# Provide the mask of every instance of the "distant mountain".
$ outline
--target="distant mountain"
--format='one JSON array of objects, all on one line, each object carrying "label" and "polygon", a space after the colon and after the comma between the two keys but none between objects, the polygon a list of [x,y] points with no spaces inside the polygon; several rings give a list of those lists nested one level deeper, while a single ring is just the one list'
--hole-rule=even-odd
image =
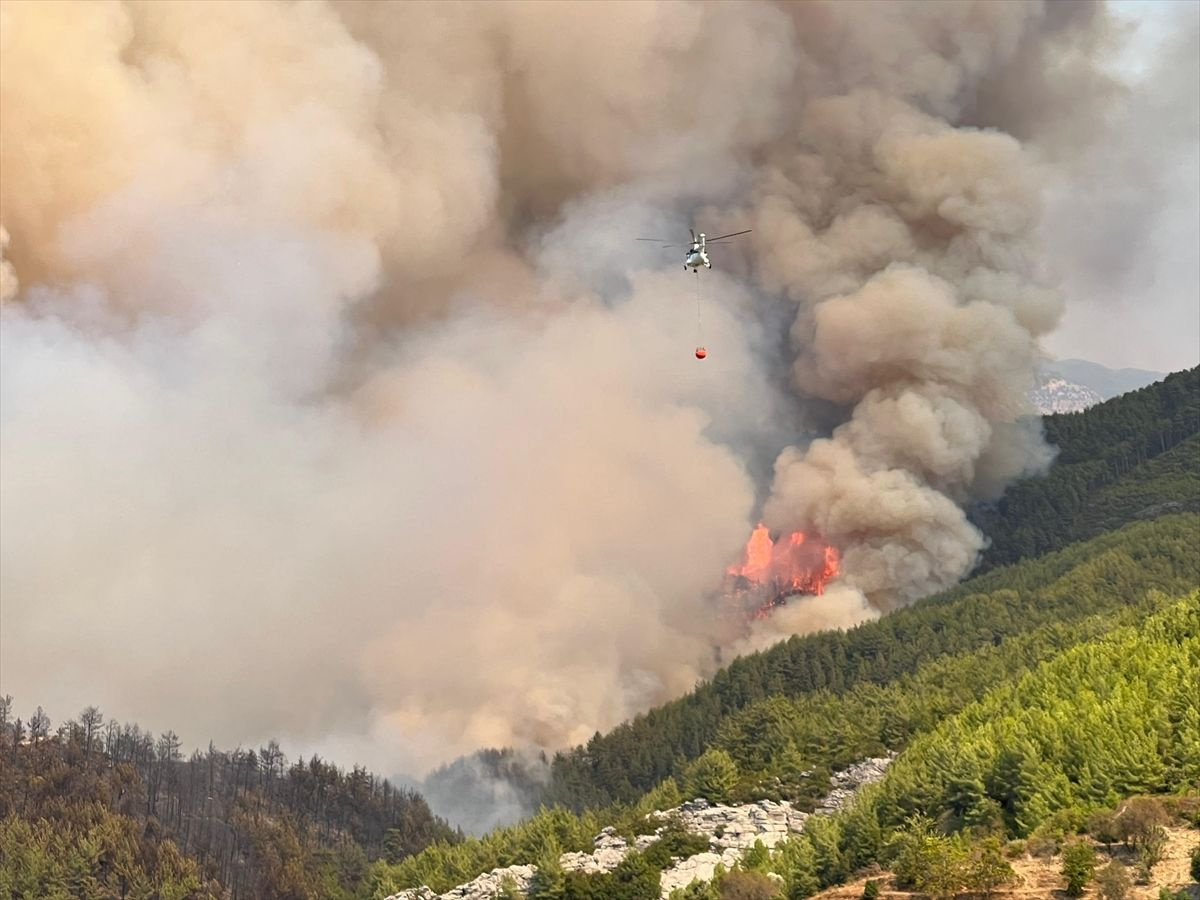
[{"label": "distant mountain", "polygon": [[1041,372],[1038,385],[1031,394],[1031,398],[1038,412],[1043,415],[1066,413],[1081,412],[1102,402],[1104,398],[1094,390],[1081,384],[1069,381],[1049,372]]},{"label": "distant mountain", "polygon": [[[1166,373],[1132,368],[1112,369],[1093,362],[1078,359],[1048,360],[1042,368],[1047,375],[1060,377],[1063,381],[1082,386],[1098,394],[1101,400],[1106,400],[1164,379]],[[1078,410],[1052,410],[1058,412]]]}]

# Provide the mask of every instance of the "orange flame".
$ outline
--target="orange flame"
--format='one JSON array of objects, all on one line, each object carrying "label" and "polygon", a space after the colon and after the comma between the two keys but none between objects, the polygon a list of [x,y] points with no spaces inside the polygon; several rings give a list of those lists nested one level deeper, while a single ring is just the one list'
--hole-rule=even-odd
[{"label": "orange flame", "polygon": [[800,594],[821,595],[827,583],[838,575],[840,558],[837,549],[816,537],[797,531],[773,541],[766,526],[760,523],[753,531],[743,552],[742,562],[727,569],[726,595],[735,601],[753,618],[763,618],[775,607],[783,604],[788,597]]},{"label": "orange flame", "polygon": [[772,562],[774,547],[767,528],[761,524],[754,529],[744,551],[744,561],[742,565],[729,567],[729,574],[745,577],[757,582],[763,580],[768,573]]}]

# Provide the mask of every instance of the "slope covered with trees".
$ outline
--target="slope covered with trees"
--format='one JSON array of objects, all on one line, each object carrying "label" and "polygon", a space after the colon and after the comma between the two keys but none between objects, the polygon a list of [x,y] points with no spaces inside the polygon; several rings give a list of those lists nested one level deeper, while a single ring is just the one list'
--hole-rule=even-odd
[{"label": "slope covered with trees", "polygon": [[[691,694],[626,723],[553,761],[551,782],[540,800],[580,809],[633,800],[711,746],[725,716],[767,696],[791,696],[824,688],[838,694],[862,680],[881,685],[913,670],[920,660],[964,652],[1054,621],[1072,620],[1093,610],[1084,596],[1063,593],[1077,578],[1102,584],[1089,596],[1101,605],[1125,602],[1120,586],[1181,592],[1197,583],[1196,519],[1179,520],[1162,530],[1134,531],[1112,540],[1104,535],[1129,524],[1185,512],[1200,512],[1200,371],[1199,366],[1081,413],[1046,418],[1047,438],[1060,449],[1049,475],[1015,485],[994,508],[976,510],[975,518],[993,541],[978,577],[925,602],[849,632],[794,638],[765,653],[737,660]],[[1064,550],[1071,543],[1099,536],[1099,542]],[[1114,590],[1103,590],[1102,582],[1111,577]],[[1020,559],[1020,565],[995,568]]]},{"label": "slope covered with trees", "polygon": [[[1014,683],[1065,651],[1161,612],[1178,596],[1200,584],[1200,515],[1178,515],[1134,524],[1043,558],[996,570],[879,621],[846,632],[796,637],[763,653],[735,662],[709,685],[556,759],[554,778],[568,772],[579,781],[553,781],[550,790],[574,790],[577,814],[549,808],[527,822],[457,844],[438,844],[398,866],[376,864],[377,897],[423,883],[442,890],[492,868],[538,860],[549,843],[562,851],[589,849],[591,836],[604,824],[633,831],[640,816],[698,794],[727,802],[780,797],[807,804],[826,789],[829,772],[863,756],[904,749],[999,686]],[[841,820],[820,820],[799,856],[809,861],[812,889],[841,880],[867,857],[890,824],[851,816],[842,830]],[[635,776],[651,781],[646,793],[632,786]],[[655,781],[655,760],[665,760]]]},{"label": "slope covered with trees", "polygon": [[347,772],[316,757],[289,762],[274,741],[260,750],[222,752],[212,747],[183,759],[178,737],[170,731],[157,738],[133,724],[106,723],[94,706],[51,733],[49,719],[39,707],[27,724],[11,717],[12,698],[0,698],[0,896],[101,898],[131,896],[174,898],[218,896],[269,898],[349,898],[360,894],[372,859],[398,861],[438,839],[450,841],[458,838],[414,792],[395,788],[357,766]]},{"label": "slope covered with trees", "polygon": [[[590,836],[604,823],[632,832],[642,816],[698,793],[725,802],[769,795],[788,779],[790,755],[810,759],[849,745],[851,756],[880,738],[881,728],[898,717],[917,731],[882,783],[862,791],[857,803],[837,816],[810,818],[807,829],[768,854],[753,852],[743,867],[782,878],[787,897],[807,897],[871,864],[890,866],[901,885],[937,896],[1000,887],[1012,871],[1001,849],[1007,839],[1033,836],[1041,853],[1071,847],[1071,836],[1091,830],[1099,841],[1126,840],[1143,867],[1153,865],[1152,838],[1172,809],[1187,822],[1200,823],[1200,715],[1194,691],[1200,680],[1200,591],[1178,600],[1151,591],[1140,603],[1088,617],[1070,629],[1051,623],[1026,637],[952,659],[932,660],[915,675],[884,691],[867,684],[834,698],[767,698],[727,722],[718,742],[684,773],[681,787],[670,778],[632,807],[617,806],[576,816],[562,809],[546,810],[527,822],[455,846],[438,844],[398,866],[375,865],[376,898],[422,883],[441,891],[496,866],[535,862],[553,875],[535,883],[529,900],[625,896],[651,899],[655,873],[666,863],[648,852],[623,867],[627,879],[553,874],[558,852],[590,848]],[[685,891],[689,900],[720,900],[751,882],[734,879]],[[1179,793],[1183,802],[1123,801],[1132,795]],[[1004,847],[1008,856],[1025,852],[1024,844]]]},{"label": "slope covered with trees", "polygon": [[1006,682],[914,742],[892,768],[872,800],[881,825],[896,827],[921,810],[941,810],[951,826],[982,826],[1024,838],[1053,813],[1076,806],[1088,809],[1112,806],[1129,795],[1173,792],[1184,787],[1200,787],[1200,600],[1199,591],[1141,622],[1068,649],[1017,679]]},{"label": "slope covered with trees", "polygon": [[1141,518],[1184,511],[1200,511],[1200,371],[1199,367],[1167,376],[1163,381],[1124,395],[1082,412],[1047,416],[1043,419],[1047,441],[1059,449],[1055,463],[1047,475],[1027,479],[1008,489],[996,504],[975,508],[971,517],[992,542],[982,559],[980,571],[1041,554]]},{"label": "slope covered with trees", "polygon": [[1092,615],[1136,604],[1151,588],[1177,595],[1200,583],[1200,555],[1197,551],[1200,517],[1184,514],[1136,524],[1038,559],[999,569],[881,619],[845,632],[831,632],[792,638],[764,652],[737,660],[695,691],[591,740],[586,746],[555,756],[547,799],[577,809],[602,807],[617,801],[631,802],[668,776],[681,776],[686,765],[715,743],[728,718],[754,703],[772,696],[792,697],[820,692],[835,715],[842,695],[859,685],[885,686],[915,672],[919,666],[935,659],[979,650],[1053,624],[1065,626]]},{"label": "slope covered with trees", "polygon": [[[788,897],[805,897],[874,862],[893,867],[899,885],[938,897],[989,890],[999,884],[990,877],[1005,875],[1001,841],[1032,836],[1048,852],[1063,848],[1067,888],[1090,880],[1092,851],[1088,842],[1074,836],[1089,832],[1105,844],[1123,840],[1134,852],[1143,880],[1158,857],[1165,823],[1174,815],[1193,826],[1200,825],[1200,722],[1195,689],[1200,680],[1200,591],[1176,602],[1160,601],[1160,611],[1137,625],[1126,626],[1063,651],[1014,680],[1008,680],[910,744],[880,783],[864,790],[850,809],[823,822],[818,832],[795,836],[763,866],[784,878]],[[1035,844],[1009,845],[1008,855],[1021,854]],[[1148,794],[1167,795],[1167,801],[1139,796]]]}]

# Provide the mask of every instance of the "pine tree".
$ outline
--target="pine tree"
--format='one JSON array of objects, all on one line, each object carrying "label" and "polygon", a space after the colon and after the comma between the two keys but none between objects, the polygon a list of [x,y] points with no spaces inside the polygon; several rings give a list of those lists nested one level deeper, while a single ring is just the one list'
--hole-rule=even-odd
[{"label": "pine tree", "polygon": [[609,876],[609,887],[605,895],[612,900],[658,900],[660,893],[660,872],[649,865],[642,854],[632,850]]},{"label": "pine tree", "polygon": [[738,770],[731,756],[724,750],[710,749],[703,754],[689,767],[684,776],[685,787],[684,791],[690,798],[702,797],[713,803],[726,803],[730,801],[732,792],[739,780]]},{"label": "pine tree", "polygon": [[802,900],[817,893],[821,886],[817,871],[815,850],[808,835],[800,834],[776,846],[773,860],[774,868],[784,876],[788,900]]},{"label": "pine tree", "polygon": [[1016,880],[1016,875],[1011,865],[1004,856],[1002,846],[999,838],[992,837],[985,840],[977,847],[973,849],[967,868],[966,886],[971,890],[981,892],[989,896],[996,890],[1012,883]]},{"label": "pine tree", "polygon": [[1099,900],[1125,900],[1131,885],[1131,881],[1124,865],[1119,861],[1114,859],[1096,874]]},{"label": "pine tree", "polygon": [[815,856],[814,860],[817,874],[823,887],[839,883],[847,876],[848,870],[841,852],[841,829],[839,823],[831,817],[823,816],[814,816],[806,822],[806,833],[813,846]]},{"label": "pine tree", "polygon": [[537,868],[527,894],[529,900],[563,900],[567,897],[565,875],[560,864],[561,848],[553,835],[549,835],[544,841],[535,863]]},{"label": "pine tree", "polygon": [[1062,873],[1067,882],[1066,889],[1068,896],[1077,897],[1083,894],[1085,885],[1091,880],[1096,864],[1095,853],[1091,845],[1082,839],[1068,844],[1063,848],[1062,857]]}]

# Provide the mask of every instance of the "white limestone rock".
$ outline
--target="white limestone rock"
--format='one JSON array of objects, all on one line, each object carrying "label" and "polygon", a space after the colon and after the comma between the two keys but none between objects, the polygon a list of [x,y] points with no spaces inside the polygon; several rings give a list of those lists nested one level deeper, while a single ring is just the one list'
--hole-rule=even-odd
[{"label": "white limestone rock", "polygon": [[730,847],[721,852],[703,852],[681,861],[669,869],[663,871],[660,882],[661,898],[667,898],[672,890],[686,886],[697,880],[704,882],[712,879],[717,865],[722,865],[728,870],[741,859],[742,854],[740,850]]},{"label": "white limestone rock", "polygon": [[881,780],[884,776],[888,767],[896,757],[894,753],[886,757],[868,758],[852,765],[846,769],[836,773],[831,778],[831,789],[816,810],[816,814],[830,814],[846,807],[859,789],[863,786]]},{"label": "white limestone rock", "polygon": [[1031,399],[1040,414],[1045,415],[1059,413],[1080,412],[1103,401],[1101,395],[1087,386],[1071,382],[1059,377],[1050,376],[1043,379],[1031,393]]},{"label": "white limestone rock", "polygon": [[792,807],[791,803],[765,800],[739,806],[713,805],[702,799],[685,802],[673,812],[678,815],[684,827],[691,832],[709,835],[711,845],[749,849],[759,840],[770,849],[791,833],[801,831],[808,814]]},{"label": "white limestone rock", "polygon": [[429,888],[425,886],[405,890],[387,897],[386,900],[437,900],[438,895]]},{"label": "white limestone rock", "polygon": [[[662,873],[661,896],[666,899],[672,890],[686,886],[695,880],[710,881],[718,864],[731,869],[758,840],[770,850],[792,834],[803,830],[809,814],[795,808],[790,803],[767,800],[736,806],[714,804],[698,797],[670,810],[657,811],[648,818],[659,823],[655,833],[636,836],[632,848],[642,852],[654,844],[669,818],[678,818],[685,830],[707,837],[710,850],[676,862]],[[387,900],[495,900],[507,875],[519,891],[527,892],[536,869],[532,864],[494,870],[439,896],[426,887],[407,890],[391,896]],[[560,863],[564,870],[598,874],[614,871],[631,849],[630,844],[611,827],[606,827],[593,839],[594,849],[591,853],[573,852],[561,854]],[[816,813],[828,814],[844,808],[861,786],[880,780],[893,760],[892,756],[863,760],[832,776],[830,792],[823,800]]]},{"label": "white limestone rock", "polygon": [[[579,852],[564,853],[560,858],[560,864],[564,871],[581,871],[585,873],[604,873],[612,871],[623,861],[630,849],[626,840],[616,833],[612,827],[606,827],[593,839],[594,851],[590,854]],[[650,843],[654,840],[652,836]]]},{"label": "white limestone rock", "polygon": [[529,889],[536,867],[531,865],[516,865],[504,868],[498,868],[483,874],[463,885],[458,886],[440,895],[434,894],[429,888],[425,887],[407,890],[391,896],[386,900],[496,900],[507,878],[518,891],[524,892]]}]

